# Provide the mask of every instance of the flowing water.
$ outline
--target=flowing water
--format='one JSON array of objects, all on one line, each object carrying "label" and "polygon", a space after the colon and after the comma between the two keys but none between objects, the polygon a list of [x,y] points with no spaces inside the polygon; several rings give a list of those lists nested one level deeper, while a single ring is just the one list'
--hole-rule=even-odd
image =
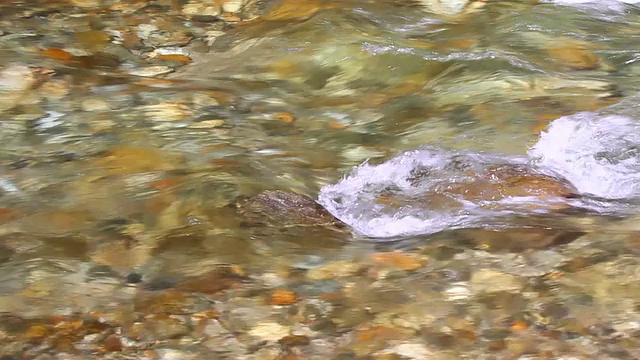
[{"label": "flowing water", "polygon": [[[0,250],[0,358],[23,359],[503,359],[630,359],[640,357],[639,255],[640,177],[640,10],[636,1],[521,1],[279,0],[153,1],[75,0],[0,3]],[[265,189],[294,192],[311,197],[289,206],[287,196],[252,198]]]},{"label": "flowing water", "polygon": [[[526,193],[495,199],[480,198],[475,201],[466,199],[459,193],[458,198],[462,206],[449,207],[426,201],[429,193],[442,194],[459,182],[478,182],[477,174],[484,172],[490,166],[527,164],[537,168],[537,172],[553,177],[567,179],[574,187],[580,199],[554,199],[572,208],[588,209],[600,214],[627,216],[638,212],[640,161],[638,150],[640,143],[640,123],[636,118],[624,115],[637,113],[637,95],[603,111],[579,113],[554,120],[536,143],[530,148],[526,157],[503,154],[488,154],[466,151],[453,152],[431,147],[410,151],[379,165],[360,164],[347,178],[335,184],[325,186],[320,193],[320,203],[336,216],[364,235],[381,238],[434,233],[449,229],[469,227],[509,227],[509,219],[496,223],[499,218],[547,211],[543,204],[555,201],[548,198],[541,199]],[[379,203],[380,196],[392,191],[391,197],[408,199],[404,205]]]}]

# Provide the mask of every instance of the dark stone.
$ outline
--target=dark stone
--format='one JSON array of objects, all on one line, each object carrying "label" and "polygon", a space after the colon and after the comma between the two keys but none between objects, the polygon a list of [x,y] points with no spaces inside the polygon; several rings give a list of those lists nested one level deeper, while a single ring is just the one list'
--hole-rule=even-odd
[{"label": "dark stone", "polygon": [[10,248],[4,245],[0,244],[0,263],[6,262],[7,261],[11,259],[15,252]]},{"label": "dark stone", "polygon": [[241,283],[247,280],[245,277],[237,273],[231,267],[220,267],[200,276],[189,278],[177,284],[176,288],[181,291],[201,293],[209,294],[213,294],[230,288],[237,284]]},{"label": "dark stone", "polygon": [[15,355],[3,355],[5,356],[0,356],[0,360],[18,360],[22,357],[19,357]]},{"label": "dark stone", "polygon": [[161,278],[159,279],[154,279],[146,283],[144,287],[146,290],[153,291],[157,291],[169,289],[176,287],[177,281],[173,279]]},{"label": "dark stone", "polygon": [[95,278],[116,277],[117,275],[116,271],[112,270],[114,269],[107,265],[95,265],[88,270],[87,275],[90,278]]},{"label": "dark stone", "polygon": [[319,204],[308,196],[291,192],[277,190],[273,191],[269,190],[249,198],[239,200],[236,204],[238,213],[245,219],[242,221],[248,225],[268,225],[282,227],[309,226],[322,226],[336,228],[343,228],[344,224],[337,219]]},{"label": "dark stone", "polygon": [[288,347],[304,346],[309,344],[311,342],[310,341],[309,337],[302,335],[288,335],[290,336],[286,336],[278,341],[278,342],[281,346]]},{"label": "dark stone", "polygon": [[132,284],[134,284],[142,282],[142,275],[138,273],[131,273],[126,276],[126,282]]},{"label": "dark stone", "polygon": [[10,168],[16,170],[18,169],[22,169],[28,167],[30,164],[30,160],[26,159],[20,159],[10,164]]}]

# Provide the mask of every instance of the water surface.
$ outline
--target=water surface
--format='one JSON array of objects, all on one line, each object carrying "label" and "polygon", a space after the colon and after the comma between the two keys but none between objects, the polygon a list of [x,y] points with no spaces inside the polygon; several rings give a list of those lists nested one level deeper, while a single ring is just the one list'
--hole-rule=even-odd
[{"label": "water surface", "polygon": [[[64,3],[11,1],[0,4],[0,282],[0,355],[22,358],[213,358],[247,359],[408,358],[638,358],[639,351],[637,232],[640,149],[640,9],[632,1],[492,1],[472,4],[461,14],[438,13],[432,1],[426,8],[414,2],[361,0],[166,2],[72,0]],[[450,202],[424,201],[424,192],[432,194],[501,166],[519,166],[569,184],[575,195],[545,198],[523,196],[467,201],[452,207]],[[236,202],[265,190],[286,190],[308,195],[348,225],[342,230],[277,223],[239,217]]]}]

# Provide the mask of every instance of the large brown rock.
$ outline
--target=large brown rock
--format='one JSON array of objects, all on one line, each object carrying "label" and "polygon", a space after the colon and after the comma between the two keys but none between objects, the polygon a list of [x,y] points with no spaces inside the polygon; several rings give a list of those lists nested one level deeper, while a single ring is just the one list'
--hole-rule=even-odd
[{"label": "large brown rock", "polygon": [[[559,200],[576,196],[577,191],[567,180],[538,173],[525,166],[517,165],[501,165],[490,168],[487,172],[476,175],[472,181],[454,185],[445,191],[460,195],[466,200],[475,201],[498,201],[513,197],[533,197],[544,201],[546,205],[553,207],[566,207],[565,202]],[[538,201],[535,205],[541,205]]]},{"label": "large brown rock", "polygon": [[253,225],[262,225],[278,227],[288,227],[321,226],[338,229],[344,227],[344,224],[337,219],[310,197],[297,193],[278,190],[268,190],[260,193],[252,197],[240,200],[236,204],[238,212],[247,223]]},{"label": "large brown rock", "polygon": [[[417,206],[427,209],[451,209],[462,208],[465,202],[472,202],[482,207],[500,210],[515,207],[526,210],[559,210],[568,208],[569,204],[565,199],[577,197],[577,190],[565,179],[539,173],[529,166],[517,164],[506,164],[493,166],[483,171],[477,172],[469,171],[458,178],[435,186],[419,196],[413,195],[405,197],[396,193],[383,193],[377,198],[378,203],[384,204],[398,209],[405,206]],[[420,183],[422,174],[410,180]],[[519,202],[508,202],[514,198],[521,198]]]}]

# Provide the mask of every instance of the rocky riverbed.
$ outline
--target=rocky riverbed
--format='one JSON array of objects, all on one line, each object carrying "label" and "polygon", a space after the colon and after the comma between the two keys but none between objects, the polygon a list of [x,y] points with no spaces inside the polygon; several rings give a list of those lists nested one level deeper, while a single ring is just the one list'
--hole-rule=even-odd
[{"label": "rocky riverbed", "polygon": [[10,1],[0,2],[0,266],[0,359],[364,359],[634,359],[640,357],[639,261],[638,150],[640,55],[640,9],[631,2],[328,0],[126,0]]}]

